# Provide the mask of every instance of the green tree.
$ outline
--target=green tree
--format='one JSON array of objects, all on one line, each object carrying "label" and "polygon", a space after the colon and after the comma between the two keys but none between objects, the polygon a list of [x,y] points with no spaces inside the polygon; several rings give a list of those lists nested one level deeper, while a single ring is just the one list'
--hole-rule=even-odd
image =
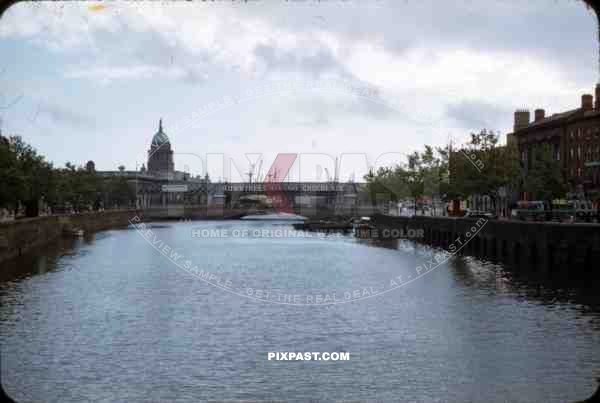
[{"label": "green tree", "polygon": [[374,206],[382,199],[396,202],[405,199],[411,199],[415,208],[420,197],[427,196],[432,198],[441,197],[443,188],[442,183],[448,179],[448,164],[447,160],[448,154],[442,149],[436,149],[426,144],[422,152],[416,151],[406,157],[406,161],[393,167],[381,167],[375,172],[371,171],[364,177],[366,184],[364,191],[368,193]]},{"label": "green tree", "polygon": [[465,147],[450,151],[449,162],[450,179],[447,191],[449,198],[457,198],[462,199],[474,195],[486,195],[490,197],[494,209],[497,203],[501,189],[512,189],[517,185],[519,177],[519,167],[518,152],[515,145],[499,145],[499,135],[485,129],[477,133],[471,133],[469,141]]},{"label": "green tree", "polygon": [[531,194],[533,198],[540,200],[551,201],[550,200],[564,197],[568,190],[568,186],[561,169],[559,162],[554,159],[551,145],[544,144],[535,148],[531,155],[532,161],[532,165],[524,179],[523,184],[523,190]]},{"label": "green tree", "polygon": [[17,208],[19,199],[19,195],[24,193],[23,185],[19,178],[21,174],[18,167],[18,163],[16,154],[11,146],[9,138],[0,136],[0,178],[3,178],[0,182],[0,207],[7,208],[14,211]]},{"label": "green tree", "polygon": [[[88,161],[85,167],[81,166],[77,167],[72,162],[67,162],[63,168],[53,168],[37,151],[18,136],[5,137],[0,135],[0,207],[6,207],[16,212],[20,205],[25,207],[26,216],[38,216],[38,205],[42,199],[55,209],[72,208],[83,212],[89,208],[98,207],[103,198],[106,206],[127,207],[135,202],[136,197],[134,189],[130,186],[124,176],[116,177],[104,180],[97,174],[93,161]],[[120,171],[124,172],[125,166],[119,166]]]},{"label": "green tree", "polygon": [[38,155],[37,151],[18,136],[0,137],[0,174],[3,179],[0,188],[0,205],[16,211],[21,203],[25,208],[26,216],[37,216],[39,200],[49,194],[52,176],[52,165],[46,161],[43,156]]},{"label": "green tree", "polygon": [[410,194],[407,185],[404,181],[403,167],[397,166],[395,167],[381,167],[374,173],[372,169],[365,177],[366,183],[365,191],[368,193],[373,206],[376,207],[377,201],[383,199],[393,201],[397,201],[404,197],[406,197]]},{"label": "green tree", "polygon": [[425,183],[426,171],[425,164],[422,157],[427,153],[427,149],[422,155],[415,151],[407,157],[407,164],[405,168],[398,171],[398,173],[402,179],[403,182],[407,184],[410,193],[409,196],[412,200],[415,211],[417,206],[417,200],[425,194]]},{"label": "green tree", "polygon": [[104,204],[109,207],[115,206],[119,208],[124,208],[128,207],[135,202],[136,198],[135,190],[127,181],[125,177],[113,177],[106,180],[103,185],[105,197]]}]

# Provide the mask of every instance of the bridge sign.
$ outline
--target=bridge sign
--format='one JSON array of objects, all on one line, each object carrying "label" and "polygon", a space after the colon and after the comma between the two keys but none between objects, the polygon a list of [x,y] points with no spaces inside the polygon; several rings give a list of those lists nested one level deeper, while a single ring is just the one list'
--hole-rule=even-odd
[{"label": "bridge sign", "polygon": [[188,190],[188,186],[184,184],[180,185],[175,185],[171,184],[173,185],[162,185],[161,189],[163,193],[164,192],[187,192]]}]

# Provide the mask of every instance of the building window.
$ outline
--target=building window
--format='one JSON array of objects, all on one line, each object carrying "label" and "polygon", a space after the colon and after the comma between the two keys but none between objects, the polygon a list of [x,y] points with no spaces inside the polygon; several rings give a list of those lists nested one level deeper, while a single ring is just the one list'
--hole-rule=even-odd
[{"label": "building window", "polygon": [[577,156],[578,160],[581,160],[581,148],[578,144],[577,151]]},{"label": "building window", "polygon": [[570,149],[570,158],[573,159],[574,157],[574,150],[572,146]]},{"label": "building window", "polygon": [[554,159],[558,161],[560,161],[560,145],[558,144],[554,144]]}]

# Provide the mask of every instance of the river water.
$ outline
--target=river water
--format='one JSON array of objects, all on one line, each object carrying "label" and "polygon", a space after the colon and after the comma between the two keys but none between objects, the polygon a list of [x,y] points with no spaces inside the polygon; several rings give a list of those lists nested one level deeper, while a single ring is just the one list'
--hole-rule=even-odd
[{"label": "river water", "polygon": [[[593,392],[600,367],[600,305],[591,284],[572,274],[548,277],[467,257],[452,257],[423,272],[436,250],[407,241],[374,244],[345,236],[299,236],[287,222],[208,221],[158,224],[93,234],[88,238],[60,244],[0,267],[0,329],[2,382],[7,393],[19,402],[192,402],[208,400],[354,400],[452,402],[563,402],[586,398]],[[268,352],[349,352],[350,361],[268,361]]]}]

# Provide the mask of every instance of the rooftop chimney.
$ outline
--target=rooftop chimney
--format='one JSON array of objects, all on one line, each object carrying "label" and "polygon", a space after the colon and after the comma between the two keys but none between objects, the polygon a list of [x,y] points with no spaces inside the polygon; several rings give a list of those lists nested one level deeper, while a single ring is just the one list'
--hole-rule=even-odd
[{"label": "rooftop chimney", "polygon": [[595,108],[596,110],[600,110],[600,84],[599,82],[596,86],[595,91]]},{"label": "rooftop chimney", "polygon": [[545,110],[543,109],[536,109],[534,113],[534,121],[537,122],[543,120],[545,117]]},{"label": "rooftop chimney", "polygon": [[582,98],[581,108],[585,111],[589,111],[593,109],[593,96],[590,94],[583,94],[581,100]]},{"label": "rooftop chimney", "polygon": [[514,112],[514,132],[516,132],[528,126],[530,122],[530,114],[529,110],[521,109]]}]

